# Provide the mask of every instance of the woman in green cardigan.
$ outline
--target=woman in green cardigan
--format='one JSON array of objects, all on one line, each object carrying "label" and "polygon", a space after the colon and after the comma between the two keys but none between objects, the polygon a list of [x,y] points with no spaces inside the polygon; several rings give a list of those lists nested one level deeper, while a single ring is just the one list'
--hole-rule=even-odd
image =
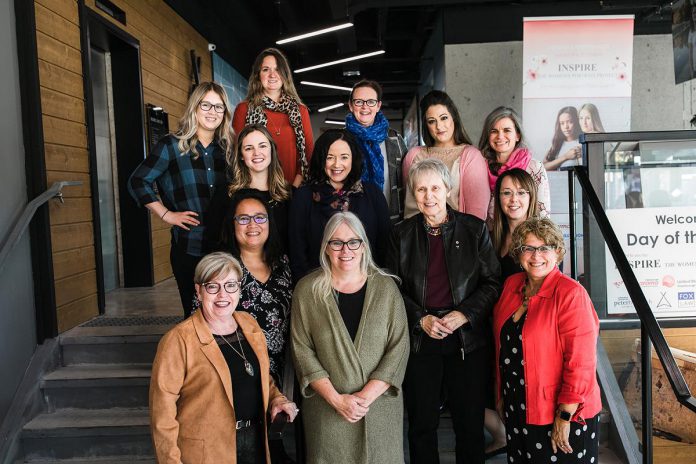
[{"label": "woman in green cardigan", "polygon": [[353,213],[336,213],[326,224],[320,251],[320,268],[299,281],[294,293],[291,314],[291,339],[294,361],[302,395],[308,464],[349,462],[354,463],[403,463],[403,404],[401,388],[409,353],[409,341],[404,303],[393,278],[375,266],[362,224]]}]

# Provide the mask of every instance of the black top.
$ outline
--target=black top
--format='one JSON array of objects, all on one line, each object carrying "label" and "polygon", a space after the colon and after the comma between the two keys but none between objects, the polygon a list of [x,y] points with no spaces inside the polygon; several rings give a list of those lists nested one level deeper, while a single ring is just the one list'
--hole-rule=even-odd
[{"label": "black top", "polygon": [[501,268],[501,282],[504,283],[506,279],[512,275],[523,271],[522,267],[517,263],[514,260],[509,253],[504,256],[500,257],[499,256],[499,260]]},{"label": "black top", "polygon": [[[234,350],[218,335],[214,336],[217,343],[228,365],[232,381],[233,403],[236,419],[241,420],[255,419],[262,417],[263,411],[262,395],[260,379],[260,368],[258,360],[253,350],[246,339],[240,331],[223,336],[232,346]],[[242,353],[237,333],[240,337],[244,355],[253,368],[255,374],[251,377],[246,371],[243,358],[233,350]]]},{"label": "black top", "polygon": [[289,233],[289,258],[294,281],[297,281],[319,265],[319,252],[325,225],[333,214],[340,211],[350,211],[360,219],[365,229],[373,256],[378,265],[384,265],[383,255],[391,227],[388,208],[383,193],[371,183],[364,183],[360,191],[345,196],[341,202],[329,184],[317,185],[306,185],[296,190],[291,201],[288,227]]},{"label": "black top", "polygon": [[361,288],[361,289],[354,293],[348,293],[336,292],[338,301],[338,308],[351,339],[355,340],[359,326],[363,310],[364,301],[366,293],[367,281]]}]

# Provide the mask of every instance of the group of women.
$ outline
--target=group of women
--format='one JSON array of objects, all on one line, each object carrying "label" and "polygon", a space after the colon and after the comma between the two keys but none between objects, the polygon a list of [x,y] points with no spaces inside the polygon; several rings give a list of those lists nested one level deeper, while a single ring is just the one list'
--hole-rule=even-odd
[{"label": "group of women", "polygon": [[223,87],[205,82],[193,92],[178,131],[162,140],[130,178],[133,197],[172,226],[172,265],[186,314],[199,309],[163,337],[154,362],[150,394],[153,439],[159,462],[288,462],[280,443],[268,440],[267,424],[281,416],[292,421],[300,409],[282,393],[290,346],[300,394],[307,462],[403,463],[403,413],[407,411],[410,463],[438,463],[437,429],[443,403],[451,410],[458,463],[485,461],[484,418],[497,411],[506,426],[491,446],[507,446],[508,462],[595,462],[597,457],[596,417],[600,406],[592,352],[598,332],[597,319],[584,288],[557,270],[564,253],[562,234],[548,218],[549,198],[545,169],[525,148],[521,124],[514,110],[500,106],[487,117],[478,149],[470,141],[452,99],[444,92],[432,91],[420,101],[426,146],[406,151],[381,112],[381,88],[374,81],[361,81],[352,88],[346,130],[327,130],[314,142],[306,110],[295,90],[287,61],[280,51],[267,48],[254,62],[247,99],[232,113]]}]

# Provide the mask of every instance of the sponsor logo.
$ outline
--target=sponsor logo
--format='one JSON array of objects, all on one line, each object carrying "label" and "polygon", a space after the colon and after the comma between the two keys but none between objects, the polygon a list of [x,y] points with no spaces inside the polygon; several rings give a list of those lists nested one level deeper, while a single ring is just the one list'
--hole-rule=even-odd
[{"label": "sponsor logo", "polygon": [[646,279],[648,280],[640,281],[639,283],[641,287],[657,287],[659,284],[659,279]]},{"label": "sponsor logo", "polygon": [[696,301],[695,292],[678,292],[678,306],[682,308],[687,307],[696,307]]}]

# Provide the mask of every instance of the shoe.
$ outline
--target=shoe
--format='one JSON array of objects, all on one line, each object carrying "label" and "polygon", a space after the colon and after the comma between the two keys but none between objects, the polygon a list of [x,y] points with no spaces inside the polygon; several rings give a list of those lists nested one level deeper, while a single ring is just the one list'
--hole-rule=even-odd
[{"label": "shoe", "polygon": [[489,451],[485,453],[485,458],[486,460],[498,455],[503,454],[507,452],[507,447],[506,445],[499,448]]}]

